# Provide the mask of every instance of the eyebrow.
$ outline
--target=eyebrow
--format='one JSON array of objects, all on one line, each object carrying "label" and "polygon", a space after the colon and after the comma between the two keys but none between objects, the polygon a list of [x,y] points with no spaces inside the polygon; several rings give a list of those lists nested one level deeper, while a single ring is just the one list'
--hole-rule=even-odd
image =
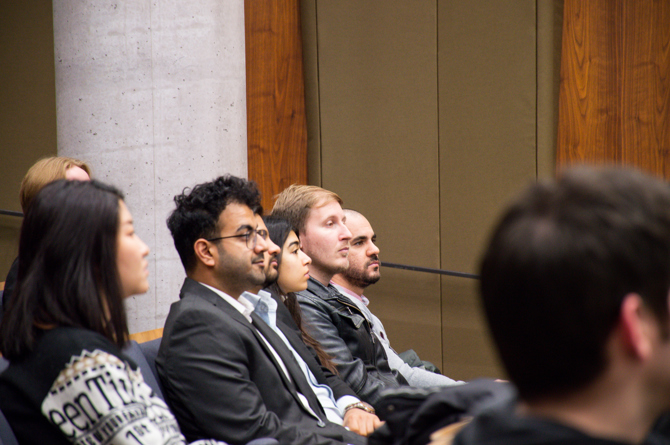
[{"label": "eyebrow", "polygon": [[255,230],[251,225],[247,224],[241,226],[235,231],[238,232],[239,232],[246,229],[246,231],[250,231]]},{"label": "eyebrow", "polygon": [[366,236],[359,236],[351,240],[351,243],[354,243],[360,241],[364,241],[368,239],[368,237]]},{"label": "eyebrow", "polygon": [[289,244],[288,248],[290,248],[294,245],[297,245],[299,249],[300,248],[300,244],[299,241],[293,241],[293,242]]}]

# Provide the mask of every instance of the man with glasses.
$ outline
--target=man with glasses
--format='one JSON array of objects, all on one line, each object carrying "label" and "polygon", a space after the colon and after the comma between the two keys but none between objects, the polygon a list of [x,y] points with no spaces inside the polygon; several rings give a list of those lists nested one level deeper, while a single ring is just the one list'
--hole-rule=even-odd
[{"label": "man with glasses", "polygon": [[273,255],[279,251],[276,245],[269,243],[266,230],[258,227],[255,209],[260,210],[260,196],[254,183],[230,175],[199,185],[175,197],[176,208],[169,217],[167,223],[187,276],[180,293],[180,300],[171,305],[156,363],[167,400],[188,440],[214,438],[231,443],[244,443],[257,438],[268,437],[275,438],[281,443],[304,444],[364,444],[365,438],[329,421],[323,409],[288,347],[273,330],[254,312],[253,297],[248,291],[259,288],[265,281],[265,253],[271,250]]}]

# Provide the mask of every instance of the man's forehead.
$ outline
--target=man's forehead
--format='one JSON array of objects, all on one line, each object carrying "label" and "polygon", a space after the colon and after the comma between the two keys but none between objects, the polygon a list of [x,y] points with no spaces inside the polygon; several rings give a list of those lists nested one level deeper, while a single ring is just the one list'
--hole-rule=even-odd
[{"label": "man's forehead", "polygon": [[[322,211],[322,214],[319,216],[325,218],[335,215],[339,216],[344,217],[344,212],[340,204],[335,199],[322,198],[317,204],[310,208],[307,215],[308,220],[314,213]],[[323,211],[325,207],[329,207],[325,214]]]},{"label": "man's forehead", "polygon": [[267,228],[265,224],[261,215],[257,214],[255,214],[255,219],[257,223],[259,229],[263,229],[267,230]]},{"label": "man's forehead", "polygon": [[241,225],[250,224],[255,227],[257,225],[254,212],[252,210],[248,205],[235,202],[231,202],[226,207],[219,215],[219,224],[222,228],[230,226],[237,230]]},{"label": "man's forehead", "polygon": [[374,232],[368,220],[361,214],[357,212],[345,212],[346,216],[347,216],[346,225],[352,234],[353,238],[365,236],[366,237],[370,237],[374,236]]}]

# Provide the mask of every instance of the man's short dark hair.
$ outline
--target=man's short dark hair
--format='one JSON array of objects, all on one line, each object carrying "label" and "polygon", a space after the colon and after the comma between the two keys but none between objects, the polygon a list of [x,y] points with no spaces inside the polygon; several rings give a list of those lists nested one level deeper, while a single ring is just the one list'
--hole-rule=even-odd
[{"label": "man's short dark hair", "polygon": [[213,181],[197,185],[190,190],[184,189],[183,193],[174,197],[176,207],[167,220],[167,225],[171,233],[182,263],[186,271],[191,271],[196,263],[194,244],[200,238],[212,238],[218,236],[219,227],[218,220],[220,215],[231,202],[247,205],[256,213],[262,214],[262,208],[260,202],[260,195],[255,182],[229,175],[219,177]]},{"label": "man's short dark hair", "polygon": [[668,293],[670,286],[670,187],[665,183],[635,171],[622,169],[581,167],[567,172],[557,180],[539,183],[529,188],[509,207],[493,234],[481,264],[480,290],[485,311],[500,356],[510,378],[517,386],[522,399],[531,400],[581,389],[596,380],[607,365],[605,345],[618,320],[622,301],[627,294],[636,293],[658,319],[667,337]]}]

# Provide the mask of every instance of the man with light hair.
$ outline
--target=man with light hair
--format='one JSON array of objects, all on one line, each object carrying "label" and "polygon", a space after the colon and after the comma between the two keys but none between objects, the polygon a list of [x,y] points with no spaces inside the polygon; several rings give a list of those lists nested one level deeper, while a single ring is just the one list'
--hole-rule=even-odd
[{"label": "man with light hair", "polygon": [[349,209],[345,209],[346,225],[352,234],[348,256],[349,264],[348,268],[344,271],[334,275],[331,282],[339,291],[360,309],[362,313],[371,324],[373,331],[377,336],[382,344],[388,357],[390,368],[399,371],[411,386],[424,387],[459,384],[460,383],[438,373],[427,370],[423,362],[414,354],[417,365],[412,367],[402,359],[391,347],[389,340],[382,323],[368,308],[369,300],[363,295],[364,291],[368,286],[377,282],[381,276],[380,272],[379,249],[376,244],[376,235],[367,219],[359,212]]},{"label": "man with light hair", "polygon": [[390,368],[384,348],[374,332],[371,323],[357,306],[330,284],[332,277],[348,268],[349,242],[352,236],[345,223],[346,218],[342,209],[342,200],[336,193],[315,186],[292,185],[279,194],[271,215],[288,220],[297,230],[302,249],[313,260],[309,267],[310,277],[307,290],[297,294],[306,327],[327,353],[331,355],[343,380],[355,391],[362,400],[374,405],[379,399],[382,390],[408,384],[404,377]]},{"label": "man with light hair", "polygon": [[[22,180],[19,192],[20,203],[24,214],[26,213],[33,199],[43,187],[52,182],[61,179],[89,181],[91,176],[91,171],[89,167],[85,162],[72,158],[59,156],[42,158],[31,166]],[[11,298],[18,274],[18,257],[12,264],[5,280],[5,285],[2,297],[2,304],[0,307],[0,321],[2,317],[3,309]]]}]

